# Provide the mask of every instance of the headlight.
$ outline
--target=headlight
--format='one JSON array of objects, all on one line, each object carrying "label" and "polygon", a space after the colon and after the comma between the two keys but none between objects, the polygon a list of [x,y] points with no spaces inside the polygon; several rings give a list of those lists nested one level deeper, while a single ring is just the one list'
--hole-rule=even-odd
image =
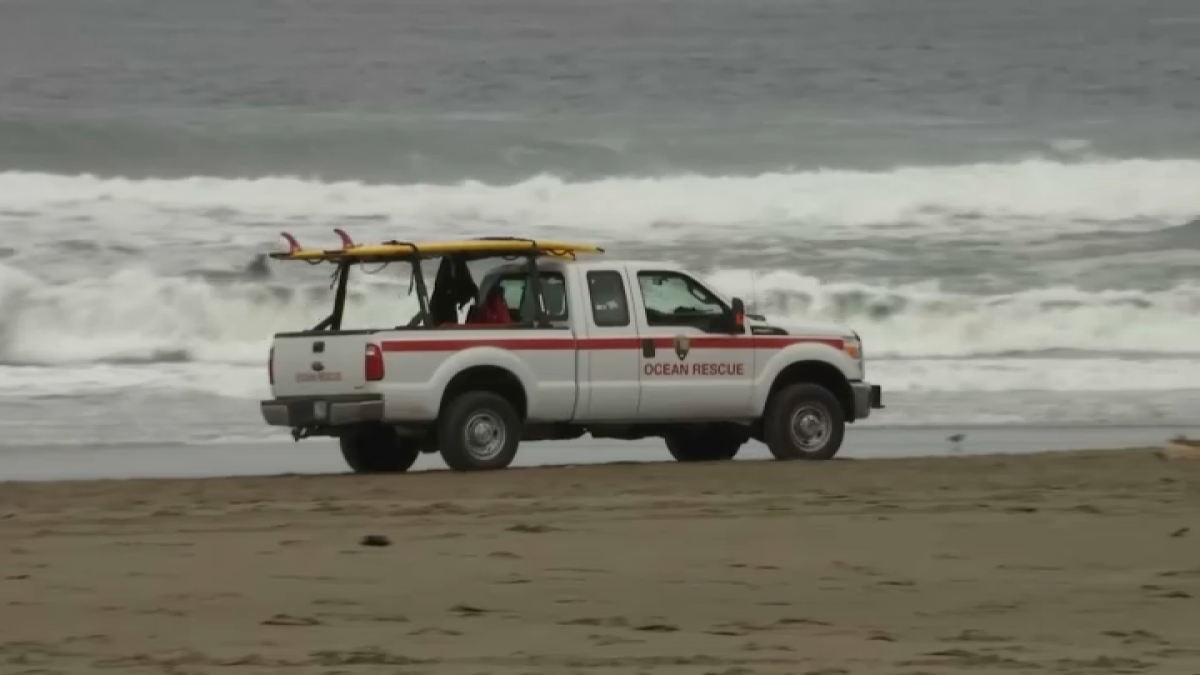
[{"label": "headlight", "polygon": [[843,350],[847,355],[856,360],[861,359],[862,349],[861,340],[857,334],[843,337]]},{"label": "headlight", "polygon": [[855,331],[853,335],[843,338],[843,351],[857,362],[864,378],[865,376],[865,366],[863,345],[860,337]]}]

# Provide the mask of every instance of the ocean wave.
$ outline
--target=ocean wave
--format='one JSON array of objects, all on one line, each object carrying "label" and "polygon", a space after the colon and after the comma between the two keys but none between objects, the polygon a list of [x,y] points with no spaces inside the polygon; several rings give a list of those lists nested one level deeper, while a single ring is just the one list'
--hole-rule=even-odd
[{"label": "ocean wave", "polygon": [[1145,355],[1183,355],[1200,353],[1200,284],[1183,285],[1160,291],[1124,290],[1087,291],[1068,286],[1047,287],[1000,294],[964,294],[943,291],[937,280],[914,284],[885,286],[869,283],[831,283],[809,276],[783,271],[720,270],[712,275],[714,283],[729,293],[741,296],[760,311],[779,317],[816,317],[851,324],[864,338],[873,357],[909,358],[1023,356],[1061,351],[1087,352],[1118,357],[1135,353]]},{"label": "ocean wave", "polygon": [[[943,292],[936,281],[905,286],[835,283],[783,271],[763,273],[729,269],[712,271],[710,278],[721,290],[744,297],[772,318],[832,320],[846,324],[862,334],[871,358],[960,358],[1001,354],[1024,355],[1052,350],[1081,350],[1096,354],[1184,355],[1200,352],[1200,286],[1182,286],[1160,291],[1086,291],[1065,287],[1037,289],[1008,294],[972,295]],[[51,284],[0,265],[0,362],[33,364],[169,362],[262,363],[273,332],[310,327],[330,310],[330,293],[325,273],[296,286],[270,280],[234,280],[217,283],[198,277],[163,276],[147,270],[129,269],[108,276]],[[404,325],[416,310],[407,278],[377,276],[356,288],[348,300],[346,325]]]},{"label": "ocean wave", "polygon": [[78,238],[85,227],[91,239],[130,244],[135,238],[142,243],[261,246],[282,225],[303,235],[331,240],[330,227],[342,224],[364,239],[507,233],[519,235],[584,237],[601,241],[663,245],[686,244],[766,248],[868,240],[892,240],[924,245],[947,241],[1030,242],[1083,234],[1134,235],[1179,228],[1200,215],[1200,160],[1114,160],[1071,163],[1032,159],[1022,162],[947,166],[910,166],[873,172],[828,169],[738,176],[675,175],[654,177],[622,177],[574,182],[548,174],[513,184],[490,184],[474,181],[445,184],[380,184],[318,181],[298,177],[137,179],[16,172],[0,173],[0,225],[23,240]]}]

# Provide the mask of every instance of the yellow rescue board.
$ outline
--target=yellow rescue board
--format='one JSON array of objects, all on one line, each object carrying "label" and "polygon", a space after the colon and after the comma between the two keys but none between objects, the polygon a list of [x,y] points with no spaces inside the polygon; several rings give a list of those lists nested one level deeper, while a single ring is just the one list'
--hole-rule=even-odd
[{"label": "yellow rescue board", "polygon": [[282,260],[296,260],[317,261],[354,259],[366,261],[399,260],[428,255],[433,256],[458,254],[489,255],[516,255],[533,251],[545,256],[570,259],[574,258],[576,253],[604,253],[603,249],[593,245],[567,242],[525,239],[484,239],[449,241],[403,242],[372,244],[357,244],[342,230],[335,228],[343,247],[335,249],[308,249],[301,247],[294,237],[286,232],[281,234],[289,245],[289,251],[270,253],[270,257]]}]

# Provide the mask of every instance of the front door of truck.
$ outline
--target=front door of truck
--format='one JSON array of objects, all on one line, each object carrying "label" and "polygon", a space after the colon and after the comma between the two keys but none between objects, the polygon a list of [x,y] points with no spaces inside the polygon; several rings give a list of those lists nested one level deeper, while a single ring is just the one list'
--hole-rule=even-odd
[{"label": "front door of truck", "polygon": [[691,275],[677,270],[644,269],[631,273],[631,280],[635,285],[635,304],[641,348],[639,352],[641,392],[637,418],[642,421],[698,419],[739,419],[751,416],[751,396],[755,370],[753,338],[748,332],[736,334],[726,328],[733,309]]}]

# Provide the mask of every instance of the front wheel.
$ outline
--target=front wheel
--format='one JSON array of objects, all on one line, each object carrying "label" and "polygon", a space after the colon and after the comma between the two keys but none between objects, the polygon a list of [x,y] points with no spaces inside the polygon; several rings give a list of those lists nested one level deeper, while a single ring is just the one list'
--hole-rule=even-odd
[{"label": "front wheel", "polygon": [[457,396],[445,408],[438,422],[438,444],[442,458],[451,469],[459,471],[489,470],[506,468],[514,459],[522,433],[521,420],[511,404],[501,396],[488,391],[470,391]]},{"label": "front wheel", "polygon": [[407,471],[415,462],[420,453],[420,448],[413,440],[404,438],[398,435],[393,427],[381,424],[365,424],[357,427],[342,435],[339,440],[342,454],[349,467],[356,473],[402,473]]},{"label": "front wheel", "polygon": [[809,383],[801,383],[788,386],[774,394],[769,401],[763,422],[763,435],[765,443],[774,457],[780,460],[828,460],[834,457],[842,445],[845,429],[844,412],[836,397],[824,387]]}]

